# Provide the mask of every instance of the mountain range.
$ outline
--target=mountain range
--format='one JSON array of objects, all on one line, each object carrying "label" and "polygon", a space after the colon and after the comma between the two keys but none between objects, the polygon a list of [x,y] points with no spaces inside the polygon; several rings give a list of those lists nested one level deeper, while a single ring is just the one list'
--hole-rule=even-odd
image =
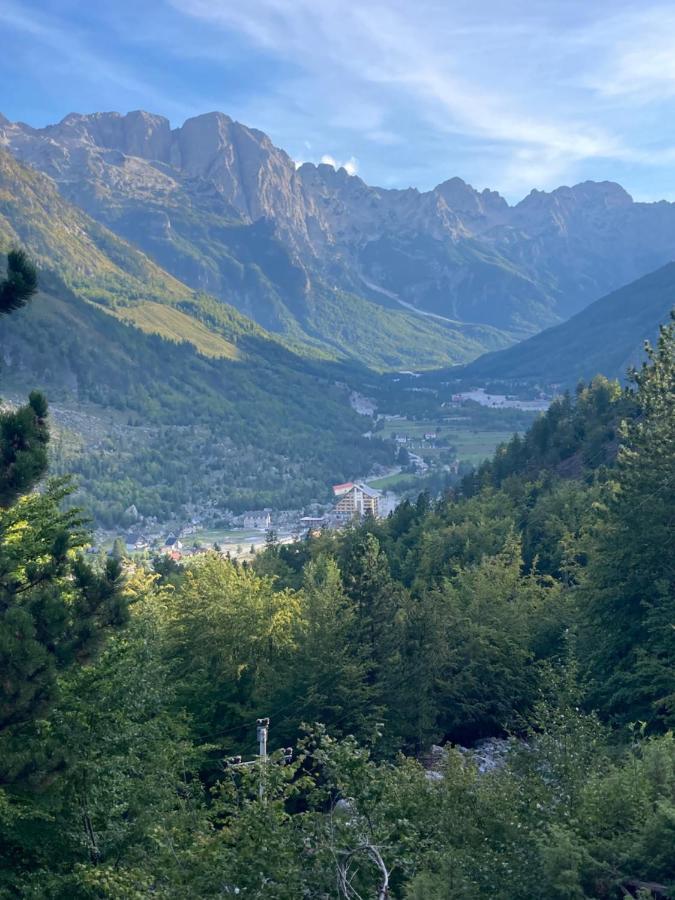
[{"label": "mountain range", "polygon": [[[448,368],[466,378],[568,383],[600,371],[617,376],[669,312],[675,278],[675,204],[634,202],[620,186],[606,182],[532,193],[513,207],[494,191],[477,191],[456,177],[428,192],[374,189],[341,168],[297,164],[265,135],[216,112],[197,117],[174,129],[160,116],[139,112],[69,115],[59,124],[38,129],[0,117],[0,253],[20,244],[38,263],[42,291],[30,307],[0,321],[2,396],[18,401],[34,386],[47,391],[56,424],[52,470],[77,473],[87,507],[99,523],[113,527],[139,516],[166,522],[209,509],[212,520],[249,507],[299,507],[329,497],[329,486],[394,462],[392,443],[369,436],[370,421],[350,407],[351,392],[378,393],[378,372]],[[658,272],[617,291],[619,287],[665,264]]]},{"label": "mountain range", "polygon": [[350,356],[382,370],[412,365],[421,368],[465,362],[565,320],[599,297],[675,258],[675,204],[635,202],[618,184],[589,182],[548,192],[534,191],[512,207],[495,191],[478,191],[455,177],[429,191],[380,189],[332,165],[297,164],[264,134],[217,112],[196,116],[173,130],[166,118],[139,110],[130,113],[69,114],[60,123],[37,129],[0,118],[0,143],[18,159],[52,177],[63,197],[144,253],[185,285],[225,301],[303,352],[336,358]]},{"label": "mountain range", "polygon": [[51,180],[0,150],[0,254],[14,245],[26,246],[38,265],[41,291],[28,307],[0,320],[0,381],[3,397],[19,401],[34,387],[47,392],[56,426],[52,472],[74,472],[80,480],[83,502],[99,523],[111,526],[125,522],[125,511],[133,506],[140,516],[166,522],[209,509],[214,516],[259,506],[297,507],[328,494],[328,485],[393,461],[393,450],[382,442],[362,436],[369,423],[350,407],[348,381],[362,385],[366,369],[299,356],[232,307],[184,285],[135,248],[63,198]]}]

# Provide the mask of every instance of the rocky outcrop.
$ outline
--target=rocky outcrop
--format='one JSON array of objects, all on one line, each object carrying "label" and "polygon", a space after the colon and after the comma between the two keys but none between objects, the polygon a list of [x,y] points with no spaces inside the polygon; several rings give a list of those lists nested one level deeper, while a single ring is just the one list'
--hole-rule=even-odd
[{"label": "rocky outcrop", "polygon": [[[65,196],[124,237],[134,241],[178,277],[240,305],[251,307],[251,266],[271,285],[292,319],[308,295],[322,285],[355,293],[383,305],[409,307],[438,317],[497,326],[514,335],[527,334],[564,319],[597,298],[675,258],[675,204],[634,202],[621,185],[589,182],[548,192],[534,191],[513,207],[493,190],[478,191],[455,176],[430,191],[378,189],[342,169],[306,163],[299,167],[263,133],[216,111],[195,117],[173,130],[166,118],[141,111],[127,113],[70,114],[58,124],[39,129],[0,118],[0,141],[14,156],[51,176]],[[300,274],[280,285],[278,272],[292,270]],[[263,221],[270,225],[262,231],[253,226]]]}]

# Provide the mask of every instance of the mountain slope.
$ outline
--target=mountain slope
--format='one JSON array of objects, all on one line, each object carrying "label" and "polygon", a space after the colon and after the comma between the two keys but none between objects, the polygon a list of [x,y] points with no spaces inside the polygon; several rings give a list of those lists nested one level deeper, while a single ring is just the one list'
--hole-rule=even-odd
[{"label": "mountain slope", "polygon": [[330,483],[364,474],[376,462],[389,463],[394,453],[387,444],[361,436],[369,422],[351,409],[346,381],[364,376],[357,368],[300,358],[230,306],[188,289],[126,243],[64,201],[49,180],[0,152],[0,253],[18,239],[39,262],[41,293],[27,308],[0,320],[0,381],[3,397],[18,400],[36,386],[47,393],[57,424],[55,471],[74,471],[82,478],[82,502],[101,524],[114,525],[124,521],[124,510],[134,504],[141,516],[168,520],[192,514],[221,517],[229,510],[263,506],[296,507],[328,497]]},{"label": "mountain slope", "polygon": [[482,379],[508,380],[572,386],[582,379],[587,381],[599,373],[612,378],[623,378],[628,367],[642,361],[644,341],[656,339],[659,324],[666,322],[675,304],[675,263],[671,263],[596,301],[567,321],[514,346],[498,352],[484,355],[461,371],[462,377]]},{"label": "mountain slope", "polygon": [[[138,246],[181,281],[225,300],[303,350],[331,356],[348,355],[387,368],[441,365],[465,361],[482,350],[494,349],[564,320],[603,295],[675,258],[675,204],[637,203],[617,184],[588,182],[547,192],[534,191],[513,207],[494,191],[477,191],[456,177],[429,191],[380,189],[327,165],[304,164],[299,167],[264,134],[217,112],[196,116],[174,130],[163,117],[140,111],[123,116],[116,113],[72,114],[59,123],[40,129],[0,120],[0,141],[18,158],[53,177],[63,195],[113,231]],[[377,355],[378,342],[362,336],[377,306],[382,344],[397,351]],[[339,320],[353,327],[349,337],[335,333]]]},{"label": "mountain slope", "polygon": [[0,238],[5,244],[16,243],[26,246],[38,262],[60,269],[67,284],[87,299],[112,305],[144,299],[178,302],[193,293],[119,238],[63,200],[51,181],[38,173],[17,163],[7,152],[0,150]]},{"label": "mountain slope", "polygon": [[[289,345],[323,357],[351,357],[383,369],[414,365],[425,368],[468,360],[485,350],[507,345],[513,339],[509,331],[485,324],[464,325],[456,315],[453,321],[423,317],[401,304],[382,301],[382,295],[365,289],[320,219],[315,205],[325,198],[310,199],[291,159],[265,137],[218,114],[192,119],[172,133],[166,120],[143,112],[122,117],[111,114],[68,117],[59,125],[40,130],[0,123],[0,141],[18,158],[51,176],[64,197],[90,216],[142,250],[159,265],[196,290],[208,292],[233,305],[267,329],[282,335]],[[322,174],[329,179],[333,169],[323,165]]]}]

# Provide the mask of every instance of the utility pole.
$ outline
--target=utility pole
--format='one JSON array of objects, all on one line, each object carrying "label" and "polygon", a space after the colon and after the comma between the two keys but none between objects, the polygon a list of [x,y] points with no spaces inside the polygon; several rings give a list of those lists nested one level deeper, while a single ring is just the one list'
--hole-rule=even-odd
[{"label": "utility pole", "polygon": [[259,746],[260,779],[259,786],[259,799],[263,801],[265,793],[265,769],[267,762],[267,744],[269,724],[269,718],[259,718],[257,721],[257,738]]}]

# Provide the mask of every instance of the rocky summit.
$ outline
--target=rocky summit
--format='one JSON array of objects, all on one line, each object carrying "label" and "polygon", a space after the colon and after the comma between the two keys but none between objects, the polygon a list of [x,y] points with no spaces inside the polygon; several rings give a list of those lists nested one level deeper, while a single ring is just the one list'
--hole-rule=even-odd
[{"label": "rocky summit", "polygon": [[[297,164],[266,135],[216,111],[195,117],[172,129],[167,118],[142,111],[67,115],[60,123],[39,129],[0,118],[0,142],[18,159],[52,177],[63,196],[128,241],[189,286],[228,301],[267,328],[300,343],[344,353],[351,340],[344,316],[358,332],[359,322],[381,316],[383,341],[399,347],[411,340],[411,324],[450,346],[449,361],[462,361],[486,349],[495,349],[568,318],[602,295],[670,261],[675,255],[675,204],[635,202],[619,184],[589,182],[548,192],[534,191],[512,207],[494,190],[478,191],[455,176],[430,191],[381,189],[330,165]],[[394,351],[392,365],[402,357]]]}]

